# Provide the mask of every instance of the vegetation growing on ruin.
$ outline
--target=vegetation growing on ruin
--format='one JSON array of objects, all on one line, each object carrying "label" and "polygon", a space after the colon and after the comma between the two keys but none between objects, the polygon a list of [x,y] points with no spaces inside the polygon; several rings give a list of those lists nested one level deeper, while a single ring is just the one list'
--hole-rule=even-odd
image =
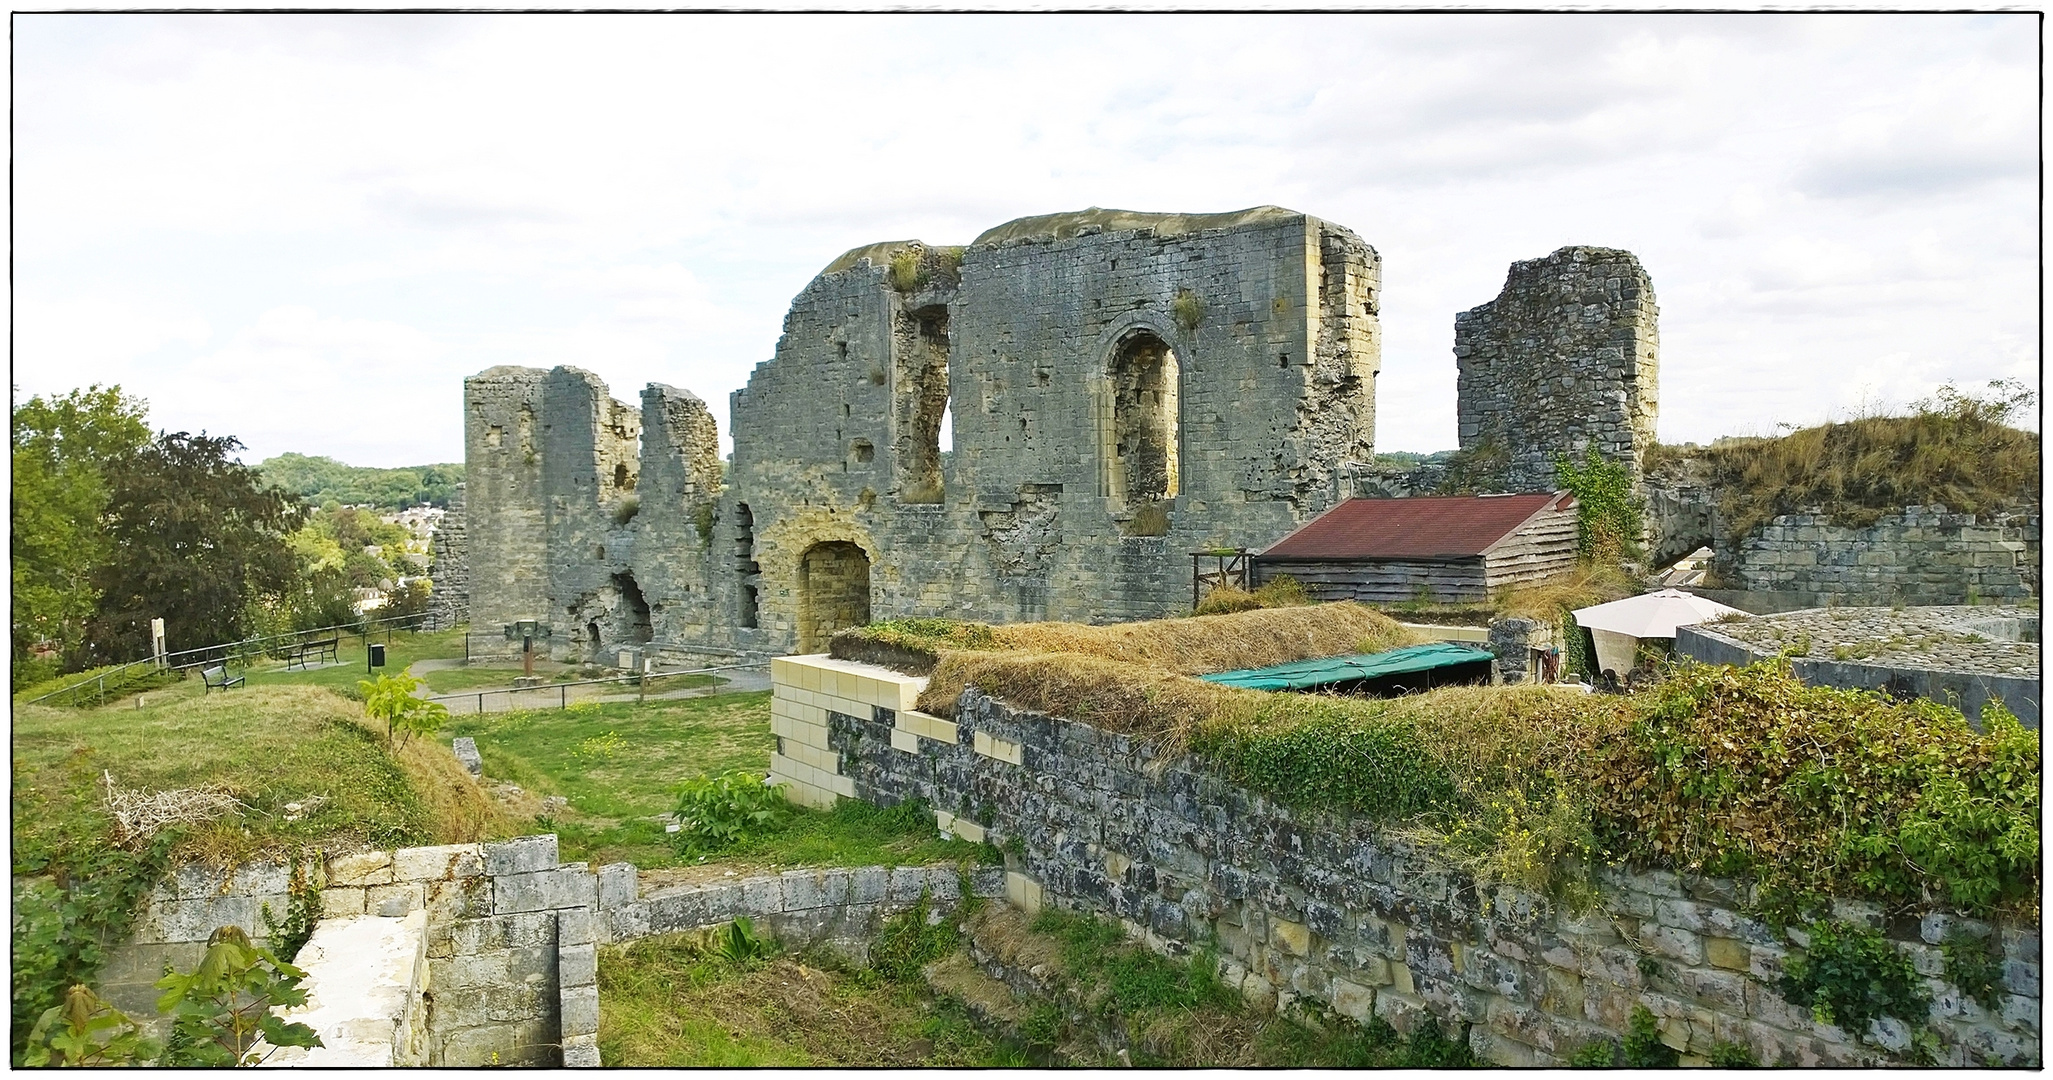
[{"label": "vegetation growing on ruin", "polygon": [[1229,583],[1217,585],[1207,593],[1195,608],[1194,615],[1230,614],[1245,611],[1283,607],[1301,607],[1315,603],[1301,583],[1284,574],[1265,582],[1253,591],[1244,590]]},{"label": "vegetation growing on ruin", "polygon": [[598,968],[601,1010],[598,1046],[606,1067],[755,1067],[759,1066],[928,1067],[1018,1066],[1027,1063],[976,1028],[958,1005],[926,996],[916,986],[880,979],[872,972],[823,957],[785,955],[742,965],[723,957],[711,935],[689,932],[605,947]]},{"label": "vegetation growing on ruin", "polygon": [[[1323,617],[1355,635],[1367,610],[1323,605],[1098,628],[1043,624],[988,628],[999,649],[953,652],[940,643],[955,630],[929,636],[938,657],[919,707],[945,716],[969,684],[1012,704],[1150,740],[1171,752],[1194,751],[1227,778],[1296,805],[1356,814],[1406,828],[1485,882],[1503,881],[1575,901],[1587,895],[1593,867],[1622,861],[1755,881],[1763,910],[1779,919],[1800,917],[1827,895],[1868,897],[1901,909],[1945,907],[1976,913],[2034,908],[2039,896],[2039,736],[1993,708],[1977,732],[1957,711],[1924,701],[1897,702],[1866,692],[1804,686],[1783,663],[1739,669],[1684,664],[1653,689],[1628,697],[1580,694],[1568,689],[1455,687],[1390,700],[1266,693],[1217,686],[1184,673],[1280,662],[1269,650],[1321,656],[1304,641],[1262,646],[1251,639],[1257,621],[1289,616],[1302,634]],[[1195,625],[1219,627],[1196,645],[1184,635]]]},{"label": "vegetation growing on ruin", "polygon": [[[874,646],[888,647],[930,667],[951,652],[999,651],[1025,653],[1058,653],[1101,658],[1186,674],[1202,674],[1347,653],[1381,651],[1413,643],[1418,639],[1387,616],[1352,602],[1311,606],[1287,606],[1225,614],[1101,626],[1056,622],[992,625],[941,619],[896,619],[836,633],[831,648],[834,657],[859,660],[877,658]],[[923,700],[952,701],[948,686],[931,687]],[[958,695],[961,685],[937,669],[936,683],[948,682]],[[1289,587],[1279,585],[1270,595],[1281,600]]]},{"label": "vegetation growing on ruin", "polygon": [[1948,385],[1901,416],[1868,416],[1796,430],[1780,437],[1723,439],[1707,448],[1652,447],[1645,462],[1651,474],[1685,469],[1692,458],[1720,493],[1719,513],[1732,536],[1743,536],[1778,515],[1818,508],[1840,524],[1858,527],[1872,524],[1883,514],[1910,505],[1943,505],[1953,512],[1982,514],[2039,496],[2041,467],[2038,435],[2010,425],[2027,414],[2036,393],[2016,380],[1997,380],[1981,391],[1963,391]]},{"label": "vegetation growing on ruin", "polygon": [[[1130,939],[1118,922],[1049,906],[1033,916],[994,905],[971,916],[968,927],[979,943],[1013,969],[1030,971],[1052,993],[1032,1006],[1000,1002],[998,1009],[1023,1014],[1011,1025],[1036,1063],[1141,1067],[1394,1068],[1462,1067],[1475,1064],[1464,1041],[1447,1037],[1431,1022],[1422,1023],[1410,1037],[1402,1036],[1378,1017],[1362,1025],[1309,1002],[1282,1014],[1253,1008],[1223,976],[1216,950],[1201,948],[1182,958],[1165,957]],[[969,989],[974,972],[929,975],[937,987]]]},{"label": "vegetation growing on ruin", "polygon": [[1577,499],[1577,557],[1586,564],[1614,565],[1625,559],[1638,558],[1645,504],[1635,491],[1635,474],[1626,464],[1605,460],[1591,444],[1582,462],[1574,462],[1564,456],[1556,460],[1557,483]]},{"label": "vegetation growing on ruin", "polygon": [[[90,982],[101,961],[102,943],[123,937],[136,905],[175,856],[230,864],[261,854],[468,841],[503,834],[507,823],[444,748],[416,740],[389,749],[381,727],[365,721],[360,706],[321,688],[256,687],[198,698],[171,696],[139,708],[128,702],[93,710],[17,707],[14,712],[13,821],[15,1031],[18,1037],[73,983]],[[222,807],[213,818],[198,814],[153,833],[126,833],[109,803],[109,780],[118,791],[185,792]]]}]

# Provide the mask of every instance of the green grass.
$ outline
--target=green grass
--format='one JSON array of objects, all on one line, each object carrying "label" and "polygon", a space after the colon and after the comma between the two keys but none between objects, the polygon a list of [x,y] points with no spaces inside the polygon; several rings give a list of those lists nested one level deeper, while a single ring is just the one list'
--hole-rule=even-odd
[{"label": "green grass", "polygon": [[[512,687],[524,670],[519,667],[463,667],[430,671],[421,676],[431,694],[444,695],[470,690]],[[650,678],[647,689],[651,693],[719,685],[728,681],[718,676],[699,674],[682,674]],[[638,686],[633,680],[623,679],[616,688],[607,689],[607,693],[635,693]],[[557,681],[566,681],[586,677],[576,672],[566,672],[553,677]]]},{"label": "green grass", "polygon": [[[367,666],[362,639],[344,635],[338,647],[338,663],[311,669],[299,668],[286,669],[280,661],[268,660],[236,674],[244,675],[248,687],[271,686],[320,686],[339,691],[354,691],[357,682],[375,677]],[[429,633],[394,632],[388,644],[381,634],[373,634],[371,642],[387,644],[387,664],[376,673],[389,674],[401,672],[417,661],[428,659],[455,659],[464,656],[464,630],[456,629]]]},{"label": "green grass", "polygon": [[689,778],[736,768],[765,771],[776,740],[769,729],[769,692],[747,692],[683,699],[574,705],[570,708],[467,715],[453,718],[446,732],[475,738],[489,778],[512,783],[540,795],[560,795],[568,799],[568,810],[539,820],[534,828],[557,832],[562,858],[600,864],[626,860],[646,869],[706,861],[775,865],[909,865],[988,858],[986,846],[939,838],[930,812],[908,808],[885,809],[846,799],[830,813],[795,807],[782,827],[706,857],[683,858],[661,821],[651,819],[674,810],[676,787]]},{"label": "green grass", "polygon": [[605,948],[599,968],[601,1059],[605,1067],[757,1067],[761,1066],[978,1067],[1013,1063],[1001,1046],[980,1033],[957,1007],[932,999],[914,987],[891,983],[869,973],[788,957],[739,967],[710,953],[697,935],[676,935]]}]

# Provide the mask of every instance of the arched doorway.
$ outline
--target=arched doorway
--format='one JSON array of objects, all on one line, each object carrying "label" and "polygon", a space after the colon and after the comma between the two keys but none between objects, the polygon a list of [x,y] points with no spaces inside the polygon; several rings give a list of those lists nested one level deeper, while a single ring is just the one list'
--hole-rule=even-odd
[{"label": "arched doorway", "polygon": [[866,624],[870,618],[870,560],[861,547],[849,541],[829,541],[812,545],[801,557],[799,578],[800,592],[799,649],[800,653],[824,653],[833,632],[838,629]]},{"label": "arched doorway", "polygon": [[1178,493],[1180,474],[1178,456],[1179,362],[1167,343],[1150,331],[1138,330],[1121,341],[1109,367],[1113,396],[1113,455],[1111,480],[1113,492],[1129,509],[1170,499]]}]

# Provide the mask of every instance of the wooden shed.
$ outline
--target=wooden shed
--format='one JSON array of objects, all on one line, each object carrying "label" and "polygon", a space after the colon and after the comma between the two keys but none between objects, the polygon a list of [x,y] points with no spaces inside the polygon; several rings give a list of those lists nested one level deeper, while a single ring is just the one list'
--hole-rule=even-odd
[{"label": "wooden shed", "polygon": [[1301,582],[1315,599],[1394,603],[1418,599],[1423,587],[1437,603],[1486,601],[1491,590],[1513,583],[1543,580],[1571,569],[1576,559],[1576,499],[1567,492],[1347,500],[1252,558],[1252,570],[1256,583],[1286,575]]}]

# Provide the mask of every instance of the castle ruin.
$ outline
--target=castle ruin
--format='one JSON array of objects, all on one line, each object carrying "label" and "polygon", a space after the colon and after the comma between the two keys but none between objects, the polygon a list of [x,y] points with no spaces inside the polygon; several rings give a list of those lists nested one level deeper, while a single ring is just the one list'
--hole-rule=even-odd
[{"label": "castle ruin", "polygon": [[[522,647],[504,628],[532,620],[549,657],[614,664],[639,658],[822,651],[833,630],[880,617],[934,615],[997,622],[1051,619],[1102,622],[1161,617],[1189,604],[1192,551],[1266,546],[1357,491],[1373,462],[1381,261],[1375,250],[1343,227],[1275,206],[1208,216],[1093,210],[1013,220],[956,249],[903,240],[856,248],[832,262],[794,299],[775,352],[731,398],[734,456],[723,469],[712,413],[689,392],[652,384],[633,409],[582,369],[493,368],[465,381],[471,655],[509,655]],[[1553,487],[1552,448],[1635,455],[1652,436],[1655,370],[1652,287],[1629,253],[1570,247],[1514,269],[1503,296],[1460,320],[1462,445],[1498,433],[1521,451],[1511,477],[1529,490]]]}]

